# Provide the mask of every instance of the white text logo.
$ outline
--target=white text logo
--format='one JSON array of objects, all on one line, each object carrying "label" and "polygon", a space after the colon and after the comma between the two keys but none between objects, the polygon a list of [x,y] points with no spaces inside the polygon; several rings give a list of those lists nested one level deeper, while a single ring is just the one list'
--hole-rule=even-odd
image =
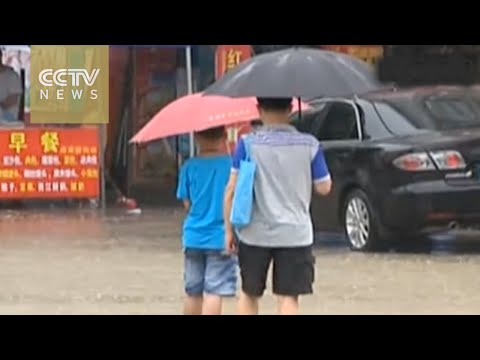
[{"label": "white text logo", "polygon": [[[101,69],[93,69],[90,73],[85,69],[60,69],[55,71],[52,69],[46,69],[41,71],[38,77],[40,84],[47,87],[51,87],[54,85],[61,87],[65,87],[70,85],[77,88],[84,85],[91,88],[95,83]],[[92,100],[96,100],[98,97],[98,93],[97,89],[89,89],[87,93],[84,94],[84,90],[71,89],[71,99],[76,100],[82,100],[86,95]],[[65,96],[64,89],[57,89],[54,95],[57,100],[65,100]],[[40,89],[40,100],[48,100],[50,95],[48,89]],[[79,81],[83,78],[83,82]]]},{"label": "white text logo", "polygon": [[85,84],[90,87],[94,85],[101,69],[93,69],[90,74],[86,69],[60,69],[55,71],[52,69],[46,69],[41,71],[39,75],[39,80],[42,85],[49,87],[55,85],[59,86],[64,87],[69,85],[68,80],[66,78],[70,77],[71,86],[77,87],[80,86],[80,77],[84,80]]}]

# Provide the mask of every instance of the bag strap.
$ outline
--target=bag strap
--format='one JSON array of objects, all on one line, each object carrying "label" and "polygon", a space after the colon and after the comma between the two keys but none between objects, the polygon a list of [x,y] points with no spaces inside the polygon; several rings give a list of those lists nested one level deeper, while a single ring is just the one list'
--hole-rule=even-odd
[{"label": "bag strap", "polygon": [[251,154],[252,136],[250,135],[245,135],[243,138],[244,146],[245,144],[246,157],[245,161],[251,161]]}]

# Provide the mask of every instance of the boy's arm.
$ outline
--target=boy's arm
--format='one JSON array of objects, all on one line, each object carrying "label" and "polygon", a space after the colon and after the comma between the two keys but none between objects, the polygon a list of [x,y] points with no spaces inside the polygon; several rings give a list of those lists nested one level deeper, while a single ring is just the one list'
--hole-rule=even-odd
[{"label": "boy's arm", "polygon": [[235,190],[237,179],[237,172],[232,172],[229,181],[226,188],[224,203],[224,218],[226,238],[226,250],[230,252],[234,250],[234,232],[233,227],[230,220],[230,217]]},{"label": "boy's arm", "polygon": [[188,173],[187,166],[185,165],[181,168],[178,181],[177,195],[177,199],[183,201],[183,204],[186,210],[189,211],[191,206],[190,193],[189,188]]},{"label": "boy's arm", "polygon": [[333,184],[329,170],[326,161],[323,150],[319,144],[314,157],[312,161],[312,175],[314,184],[314,188],[317,193],[323,196],[328,196],[332,189]]},{"label": "boy's arm", "polygon": [[226,251],[231,253],[235,251],[235,247],[234,230],[230,220],[230,218],[235,190],[237,182],[238,171],[240,170],[240,164],[246,157],[245,145],[244,144],[243,139],[240,139],[232,159],[232,171],[226,188],[224,202],[224,219],[226,239]]}]

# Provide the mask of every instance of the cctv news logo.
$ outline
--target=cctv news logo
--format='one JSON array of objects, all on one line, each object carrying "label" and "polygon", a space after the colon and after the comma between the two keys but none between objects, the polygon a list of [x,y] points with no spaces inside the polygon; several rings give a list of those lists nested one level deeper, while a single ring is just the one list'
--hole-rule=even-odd
[{"label": "cctv news logo", "polygon": [[32,80],[31,87],[30,122],[34,124],[108,124],[109,116],[109,46],[99,45],[32,45],[31,54],[31,70]]},{"label": "cctv news logo", "polygon": [[[64,100],[66,95],[64,87],[70,86],[71,87],[69,96],[74,100],[81,100],[87,97],[92,100],[98,99],[98,89],[91,89],[94,86],[101,69],[94,69],[90,72],[85,69],[61,69],[54,71],[54,69],[44,69],[39,74],[38,79],[41,85],[48,88],[44,89],[40,89],[40,100],[48,100],[52,97],[58,100]],[[48,87],[53,87],[55,84],[58,88],[54,91]],[[75,88],[83,87],[87,86],[87,90],[83,89],[75,89]]]}]

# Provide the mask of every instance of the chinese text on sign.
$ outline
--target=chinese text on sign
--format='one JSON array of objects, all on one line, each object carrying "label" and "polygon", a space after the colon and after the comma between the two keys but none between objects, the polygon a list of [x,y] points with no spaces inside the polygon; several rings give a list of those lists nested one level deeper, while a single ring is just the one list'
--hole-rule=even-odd
[{"label": "chinese text on sign", "polygon": [[99,196],[100,163],[99,159],[100,153],[98,141],[98,130],[94,128],[65,129],[61,128],[24,129],[4,130],[0,131],[0,199],[36,199],[95,198]]}]

